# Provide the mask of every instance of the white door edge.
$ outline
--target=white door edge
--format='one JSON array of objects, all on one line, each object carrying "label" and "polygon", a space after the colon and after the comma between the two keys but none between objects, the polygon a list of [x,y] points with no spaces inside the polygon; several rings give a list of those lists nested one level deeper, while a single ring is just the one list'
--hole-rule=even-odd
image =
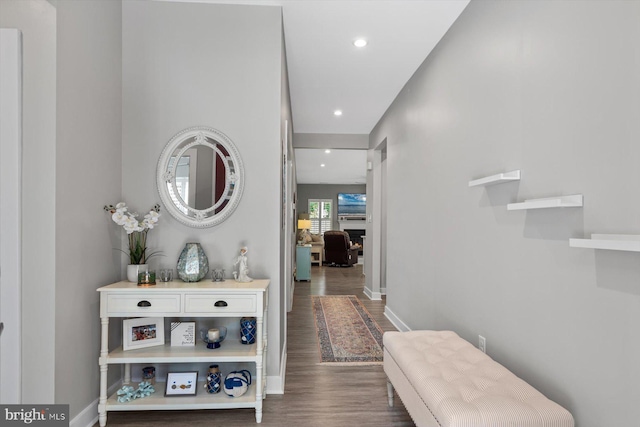
[{"label": "white door edge", "polygon": [[22,33],[16,29],[0,29],[0,102],[0,172],[0,321],[5,325],[0,340],[0,401],[4,404],[21,404],[21,223],[22,103]]}]

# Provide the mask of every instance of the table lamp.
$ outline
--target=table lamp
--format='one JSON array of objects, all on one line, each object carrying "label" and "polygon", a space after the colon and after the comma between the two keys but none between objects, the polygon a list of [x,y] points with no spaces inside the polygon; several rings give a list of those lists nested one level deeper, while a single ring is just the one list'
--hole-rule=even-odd
[{"label": "table lamp", "polygon": [[302,244],[304,239],[308,233],[308,231],[311,227],[311,220],[307,219],[299,219],[297,228],[301,231],[299,235],[299,243],[301,243]]}]

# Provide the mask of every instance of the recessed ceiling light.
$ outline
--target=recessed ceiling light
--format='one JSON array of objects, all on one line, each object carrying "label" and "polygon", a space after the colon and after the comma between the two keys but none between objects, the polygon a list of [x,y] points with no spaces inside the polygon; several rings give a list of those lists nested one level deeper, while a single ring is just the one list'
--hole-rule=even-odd
[{"label": "recessed ceiling light", "polygon": [[324,167],[325,167],[325,164],[322,164],[319,166]]},{"label": "recessed ceiling light", "polygon": [[328,154],[332,152],[331,151],[330,149],[326,149],[325,152],[326,153]]},{"label": "recessed ceiling light", "polygon": [[335,116],[340,116],[342,115],[342,111],[340,110],[335,110],[334,113]]},{"label": "recessed ceiling light", "polygon": [[363,39],[358,39],[353,42],[353,43],[355,46],[360,48],[366,46],[367,44],[367,40]]}]

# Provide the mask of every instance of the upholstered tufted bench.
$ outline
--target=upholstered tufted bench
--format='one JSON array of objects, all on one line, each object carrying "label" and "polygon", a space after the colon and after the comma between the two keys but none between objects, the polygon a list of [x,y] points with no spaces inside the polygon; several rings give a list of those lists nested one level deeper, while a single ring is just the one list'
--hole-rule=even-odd
[{"label": "upholstered tufted bench", "polygon": [[574,427],[574,420],[570,413],[453,332],[449,331],[411,331],[407,332],[386,332],[383,337],[384,347],[384,370],[388,378],[389,405],[393,406],[393,391],[394,387],[417,426],[442,427]]}]

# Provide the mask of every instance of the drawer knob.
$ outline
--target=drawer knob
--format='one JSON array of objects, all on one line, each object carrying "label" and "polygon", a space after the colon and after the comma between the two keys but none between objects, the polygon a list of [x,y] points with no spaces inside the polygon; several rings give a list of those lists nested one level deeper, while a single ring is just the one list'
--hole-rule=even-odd
[{"label": "drawer knob", "polygon": [[226,307],[228,306],[227,302],[223,300],[220,300],[214,303],[215,308],[216,307]]},{"label": "drawer knob", "polygon": [[140,307],[151,307],[151,303],[150,302],[146,300],[141,300],[143,301],[138,302],[137,306]]}]

